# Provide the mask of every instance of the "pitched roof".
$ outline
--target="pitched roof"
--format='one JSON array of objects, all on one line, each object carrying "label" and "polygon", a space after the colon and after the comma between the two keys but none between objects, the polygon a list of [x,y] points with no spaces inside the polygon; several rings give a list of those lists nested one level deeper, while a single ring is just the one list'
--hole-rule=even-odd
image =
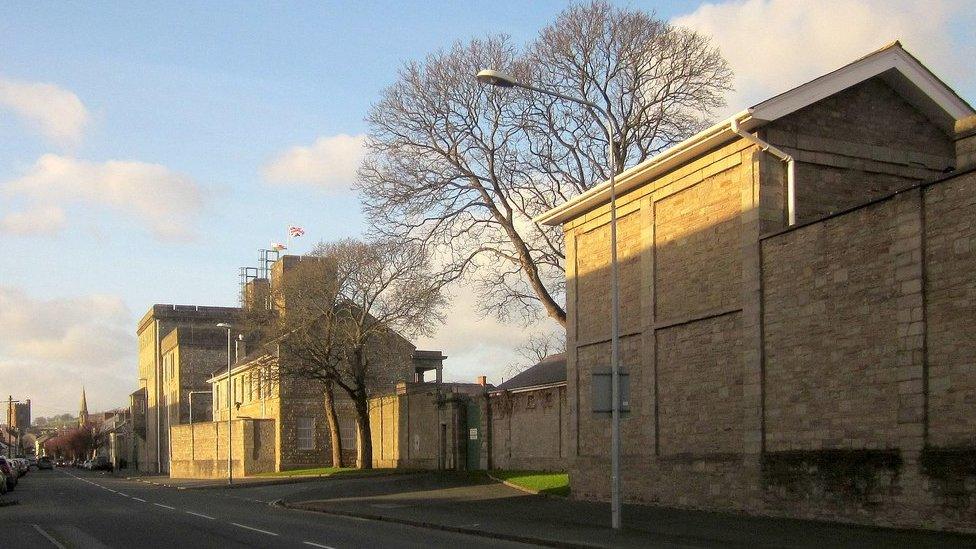
[{"label": "pitched roof", "polygon": [[547,357],[535,365],[513,377],[507,381],[494,388],[493,392],[522,389],[551,385],[566,382],[566,358],[565,353],[558,353]]},{"label": "pitched roof", "polygon": [[[952,134],[955,121],[976,114],[975,110],[896,41],[838,69],[763,101],[720,122],[619,174],[616,178],[615,188],[618,195],[630,190],[663,173],[680,166],[695,157],[739,136],[729,128],[734,120],[744,131],[751,131],[859,83],[879,76],[905,99],[925,114],[948,134]],[[547,225],[558,225],[609,202],[609,181],[605,181],[572,199],[535,217],[534,222]]]}]

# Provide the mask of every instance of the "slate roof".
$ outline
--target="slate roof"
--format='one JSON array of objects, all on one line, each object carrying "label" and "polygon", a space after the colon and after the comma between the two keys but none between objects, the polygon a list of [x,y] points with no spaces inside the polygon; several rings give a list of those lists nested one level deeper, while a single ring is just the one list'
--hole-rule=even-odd
[{"label": "slate roof", "polygon": [[551,385],[566,382],[566,358],[565,353],[560,353],[549,356],[533,366],[496,387],[492,392],[521,389],[533,387]]}]

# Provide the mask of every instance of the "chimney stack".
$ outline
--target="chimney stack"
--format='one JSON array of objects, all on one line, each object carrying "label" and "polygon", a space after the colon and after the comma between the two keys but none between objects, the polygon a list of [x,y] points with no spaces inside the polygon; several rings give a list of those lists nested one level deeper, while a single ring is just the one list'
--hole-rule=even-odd
[{"label": "chimney stack", "polygon": [[478,385],[482,386],[486,386],[487,384],[486,376],[482,375],[477,377],[477,381]]},{"label": "chimney stack", "polygon": [[956,171],[961,171],[976,167],[976,115],[959,120],[955,122],[956,167]]}]

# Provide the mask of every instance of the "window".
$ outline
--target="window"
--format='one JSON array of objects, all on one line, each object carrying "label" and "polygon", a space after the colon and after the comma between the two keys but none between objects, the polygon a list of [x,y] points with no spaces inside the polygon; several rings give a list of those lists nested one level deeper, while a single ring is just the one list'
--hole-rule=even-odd
[{"label": "window", "polygon": [[357,449],[357,433],[355,420],[340,421],[339,432],[340,430],[340,442],[344,451],[355,450]]},{"label": "window", "polygon": [[315,450],[315,423],[314,418],[296,418],[297,428],[297,449],[302,450]]}]

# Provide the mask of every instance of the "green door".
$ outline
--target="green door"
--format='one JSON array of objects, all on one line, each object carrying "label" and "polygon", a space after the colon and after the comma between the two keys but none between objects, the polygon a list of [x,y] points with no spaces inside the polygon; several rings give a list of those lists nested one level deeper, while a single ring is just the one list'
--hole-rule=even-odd
[{"label": "green door", "polygon": [[466,448],[467,462],[467,470],[477,470],[481,468],[480,461],[481,445],[482,441],[481,422],[481,410],[478,402],[468,402],[466,413],[466,425],[467,429],[466,438],[467,444]]}]

